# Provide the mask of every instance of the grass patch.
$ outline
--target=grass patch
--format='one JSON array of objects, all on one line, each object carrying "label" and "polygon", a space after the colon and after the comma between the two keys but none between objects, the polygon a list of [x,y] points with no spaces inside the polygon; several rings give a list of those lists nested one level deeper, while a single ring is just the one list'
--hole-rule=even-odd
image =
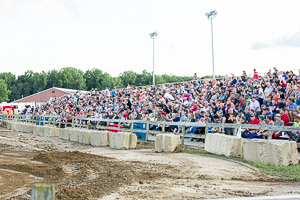
[{"label": "grass patch", "polygon": [[137,145],[137,149],[154,149],[154,144],[150,143],[142,142],[138,142]]},{"label": "grass patch", "polygon": [[250,165],[258,169],[260,173],[272,176],[275,176],[283,179],[287,179],[300,181],[300,164],[296,165],[286,166],[276,166],[271,164],[252,162],[253,161],[248,161],[242,158],[230,157],[212,154],[208,152],[207,152],[202,148],[196,148],[184,147],[183,151],[182,152],[191,154],[195,154],[212,157],[227,160],[235,161],[245,163]]},{"label": "grass patch", "polygon": [[273,176],[276,176],[281,178],[285,178],[297,180],[299,181],[300,179],[300,165],[282,166],[277,166],[269,164],[263,163],[259,163],[255,162],[247,161],[249,164],[257,168],[259,168],[261,173]]},{"label": "grass patch", "polygon": [[[235,157],[229,157],[213,154],[205,151],[203,148],[199,147],[191,147],[185,146],[181,148],[181,152],[191,154],[195,154],[217,158],[225,160],[234,161],[247,164],[254,167],[258,169],[260,173],[285,179],[294,180],[300,181],[300,164],[296,165],[288,166],[277,166],[269,164],[264,163],[260,163],[244,160],[246,159]],[[138,142],[137,147],[139,149],[154,149],[154,143],[142,142]]]}]

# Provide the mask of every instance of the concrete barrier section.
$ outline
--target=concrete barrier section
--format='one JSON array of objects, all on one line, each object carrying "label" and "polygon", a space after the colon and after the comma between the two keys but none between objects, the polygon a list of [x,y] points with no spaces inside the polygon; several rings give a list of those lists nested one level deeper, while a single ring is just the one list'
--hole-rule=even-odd
[{"label": "concrete barrier section", "polygon": [[137,135],[133,133],[130,133],[130,141],[129,148],[131,149],[135,149],[137,145]]},{"label": "concrete barrier section", "polygon": [[11,121],[7,121],[7,128],[8,130],[12,130],[12,122]]},{"label": "concrete barrier section", "polygon": [[155,140],[155,152],[174,152],[177,146],[180,145],[180,137],[179,135],[169,134],[157,134]]},{"label": "concrete barrier section", "polygon": [[92,144],[91,143],[91,131],[87,130],[81,132],[83,133],[82,136],[82,143],[88,145]]},{"label": "concrete barrier section", "polygon": [[29,124],[23,124],[23,128],[22,132],[25,133],[33,133],[33,125]]},{"label": "concrete barrier section", "polygon": [[68,140],[69,141],[70,140],[71,130],[73,129],[68,128],[64,128],[63,134],[63,138],[64,140]]},{"label": "concrete barrier section", "polygon": [[0,125],[1,127],[5,127],[5,121],[1,119],[0,120]]},{"label": "concrete barrier section", "polygon": [[80,131],[78,133],[78,142],[81,144],[83,144],[83,136],[84,132],[83,129],[79,129]]},{"label": "concrete barrier section", "polygon": [[40,126],[34,125],[33,126],[33,135],[39,135],[39,130]]},{"label": "concrete barrier section", "polygon": [[70,130],[72,129],[68,128],[59,128],[59,132],[58,130],[59,134],[59,138],[64,140],[68,140],[69,142],[70,138]]},{"label": "concrete barrier section", "polygon": [[108,132],[106,131],[91,131],[91,145],[94,146],[101,146],[103,147],[108,146]]},{"label": "concrete barrier section", "polygon": [[17,122],[15,124],[15,131],[18,132],[22,132],[23,127],[21,123]]},{"label": "concrete barrier section", "polygon": [[78,137],[79,138],[80,129],[72,129],[70,135],[70,141],[74,142],[78,142],[79,141]]},{"label": "concrete barrier section", "polygon": [[41,130],[38,130],[42,133],[43,137],[58,137],[58,128],[54,127],[45,126],[41,126],[39,129]]},{"label": "concrete barrier section", "polygon": [[155,152],[163,152],[165,147],[164,138],[164,134],[158,134],[157,136],[156,134],[155,141]]},{"label": "concrete barrier section", "polygon": [[16,131],[16,123],[14,122],[12,122],[11,130],[14,131]]},{"label": "concrete barrier section", "polygon": [[129,149],[130,139],[130,133],[125,133],[127,132],[121,133],[114,132],[110,134],[110,140],[109,138],[110,146],[111,148],[116,149]]},{"label": "concrete barrier section", "polygon": [[176,147],[180,145],[180,137],[179,135],[167,134],[163,134],[165,135],[164,142],[165,143],[164,152],[174,152],[176,148]]},{"label": "concrete barrier section", "polygon": [[205,140],[205,151],[219,155],[231,156],[235,157],[242,156],[242,148],[243,140],[241,137],[224,135],[225,134],[217,134],[209,133],[211,134],[207,134]]},{"label": "concrete barrier section", "polygon": [[248,140],[250,141],[245,141],[243,145],[243,149],[244,159],[251,161],[265,163],[267,163],[275,165],[285,165],[285,166],[298,164],[299,161],[298,156],[297,145],[295,142],[280,140]]}]

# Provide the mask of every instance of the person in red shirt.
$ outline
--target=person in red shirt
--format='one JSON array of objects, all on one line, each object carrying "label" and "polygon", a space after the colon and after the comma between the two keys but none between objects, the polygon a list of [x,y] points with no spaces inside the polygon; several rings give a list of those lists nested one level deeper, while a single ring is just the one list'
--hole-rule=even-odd
[{"label": "person in red shirt", "polygon": [[197,104],[194,102],[192,102],[191,108],[192,112],[196,112],[197,110]]},{"label": "person in red shirt", "polygon": [[254,71],[253,79],[258,80],[258,73],[255,68]]},{"label": "person in red shirt", "polygon": [[129,119],[129,116],[126,110],[123,112],[125,113],[123,117],[127,120]]},{"label": "person in red shirt", "polygon": [[281,116],[281,120],[284,122],[284,126],[289,126],[290,125],[289,122],[290,121],[288,116],[285,112],[285,109],[284,108],[280,108],[279,111]]},{"label": "person in red shirt", "polygon": [[[256,125],[260,124],[259,123],[259,120],[256,118],[254,114],[253,113],[250,117],[251,120],[250,120],[249,124]],[[251,131],[255,131],[258,129],[249,129],[250,133]]]}]

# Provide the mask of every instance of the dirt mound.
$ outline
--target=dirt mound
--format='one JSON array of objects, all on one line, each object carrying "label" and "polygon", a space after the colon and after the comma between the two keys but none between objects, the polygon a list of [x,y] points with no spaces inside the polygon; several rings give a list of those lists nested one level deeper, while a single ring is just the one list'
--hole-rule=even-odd
[{"label": "dirt mound", "polygon": [[[101,197],[114,191],[124,185],[129,185],[134,181],[141,182],[154,180],[163,177],[161,174],[156,174],[153,170],[153,172],[138,170],[136,168],[142,168],[138,162],[133,163],[121,162],[110,158],[83,153],[77,152],[43,152],[41,153],[36,153],[32,158],[17,164],[10,163],[6,164],[0,164],[0,169],[13,170],[13,171],[31,175],[42,178],[43,179],[37,182],[55,184],[56,194],[56,199],[62,199],[66,200],[71,199],[92,199]],[[30,190],[24,195],[20,195],[14,198],[17,199],[24,199],[26,195],[30,196]],[[14,159],[14,156],[10,156],[10,159]],[[6,150],[7,153],[10,152]]]}]

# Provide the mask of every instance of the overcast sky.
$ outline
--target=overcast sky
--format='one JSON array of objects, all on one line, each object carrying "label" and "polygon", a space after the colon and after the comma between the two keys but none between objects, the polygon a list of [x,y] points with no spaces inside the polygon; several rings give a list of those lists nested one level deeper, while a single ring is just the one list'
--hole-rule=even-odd
[{"label": "overcast sky", "polygon": [[264,72],[276,65],[281,70],[300,69],[300,0],[294,0],[170,0],[26,0],[0,0],[0,72],[9,71],[19,75],[28,70],[38,71],[56,69],[70,66],[85,70],[93,68],[98,68],[115,76],[125,70],[132,70],[139,73],[144,69],[152,72],[152,42],[149,36],[149,32],[158,31],[158,36],[155,40],[155,72],[161,74],[192,75],[195,71],[200,75],[212,74],[210,23],[205,15],[206,12],[216,9],[218,13],[213,22],[214,30],[215,64],[216,74],[228,74],[233,73],[240,74],[244,68],[249,74],[255,67],[260,72]]}]

